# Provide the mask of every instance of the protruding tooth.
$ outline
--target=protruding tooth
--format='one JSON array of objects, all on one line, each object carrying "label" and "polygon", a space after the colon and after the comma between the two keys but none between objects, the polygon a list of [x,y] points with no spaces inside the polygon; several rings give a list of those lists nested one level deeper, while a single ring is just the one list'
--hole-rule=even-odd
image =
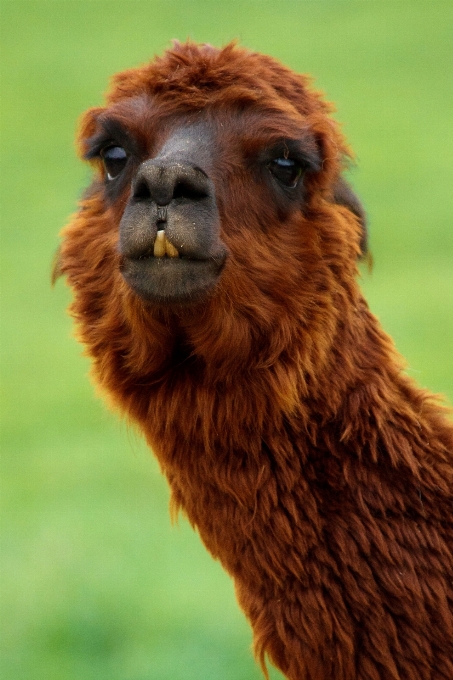
[{"label": "protruding tooth", "polygon": [[166,239],[164,230],[157,231],[156,239],[154,245],[154,249],[153,253],[155,257],[164,257],[166,250]]},{"label": "protruding tooth", "polygon": [[167,256],[171,258],[177,258],[179,257],[179,253],[178,251],[173,244],[169,242],[169,241],[166,237],[165,240],[165,251]]}]

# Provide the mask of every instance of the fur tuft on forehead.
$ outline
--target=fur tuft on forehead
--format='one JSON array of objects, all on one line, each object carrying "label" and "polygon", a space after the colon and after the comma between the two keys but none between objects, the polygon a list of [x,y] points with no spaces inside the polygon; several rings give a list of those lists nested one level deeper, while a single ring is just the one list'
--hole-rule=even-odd
[{"label": "fur tuft on forehead", "polygon": [[333,111],[333,107],[322,100],[321,95],[310,89],[311,80],[308,76],[296,74],[273,58],[243,48],[232,42],[220,49],[215,48],[210,45],[191,42],[181,43],[175,41],[172,48],[141,67],[124,71],[114,76],[112,80],[112,86],[106,98],[109,103],[144,92],[168,98],[177,92],[180,103],[183,96],[192,106],[201,107],[228,99],[237,101],[238,96],[246,102],[265,102],[269,104],[276,99],[284,99],[302,114],[307,115],[319,111],[326,113]]}]

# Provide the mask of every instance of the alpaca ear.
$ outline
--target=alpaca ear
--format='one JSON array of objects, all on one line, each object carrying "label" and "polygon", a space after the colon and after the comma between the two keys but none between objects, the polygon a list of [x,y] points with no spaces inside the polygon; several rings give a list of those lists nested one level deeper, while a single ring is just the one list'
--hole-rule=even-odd
[{"label": "alpaca ear", "polygon": [[361,258],[365,258],[368,254],[368,234],[366,213],[360,201],[348,183],[343,177],[339,177],[334,186],[333,193],[333,202],[340,205],[347,207],[352,213],[358,217],[362,232],[360,242]]},{"label": "alpaca ear", "polygon": [[80,117],[76,139],[77,146],[80,157],[86,160],[86,156],[89,150],[89,140],[94,134],[96,130],[98,118],[105,111],[105,107],[94,107],[88,110]]}]

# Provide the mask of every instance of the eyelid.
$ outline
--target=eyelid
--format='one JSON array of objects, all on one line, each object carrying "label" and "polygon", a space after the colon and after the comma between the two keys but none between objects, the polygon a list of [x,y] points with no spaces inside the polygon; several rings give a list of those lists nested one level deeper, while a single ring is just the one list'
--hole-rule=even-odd
[{"label": "eyelid", "polygon": [[276,158],[274,158],[270,163],[274,162],[283,161],[283,165],[289,166],[292,165],[297,164],[302,165],[302,163],[298,160],[294,158],[290,157],[284,157],[280,156]]},{"label": "eyelid", "polygon": [[99,127],[96,133],[91,137],[85,140],[85,145],[87,150],[84,156],[84,160],[91,160],[99,157],[103,149],[109,146],[120,146],[126,150],[128,154],[133,144],[133,139],[125,126],[120,122],[112,118],[101,120],[98,121]]},{"label": "eyelid", "polygon": [[262,163],[267,166],[278,158],[284,158],[288,160],[292,160],[300,165],[304,170],[318,172],[322,166],[322,161],[320,151],[315,142],[309,135],[298,139],[293,139],[287,138],[278,140],[272,145],[262,149],[255,157],[258,163]]},{"label": "eyelid", "polygon": [[91,160],[96,158],[100,158],[103,151],[109,147],[117,145],[110,137],[107,137],[98,135],[96,139],[96,137],[89,139],[87,143],[88,147],[87,151],[84,155],[84,160]]},{"label": "eyelid", "polygon": [[113,148],[118,148],[123,150],[127,156],[129,155],[127,151],[122,144],[120,144],[115,142],[111,142],[106,144],[100,149],[99,155],[102,157],[104,156],[105,152]]},{"label": "eyelid", "polygon": [[305,153],[299,149],[293,148],[285,148],[284,150],[280,149],[276,149],[272,155],[270,162],[275,162],[279,160],[288,161],[299,165],[305,168],[309,167],[312,163],[312,159]]}]

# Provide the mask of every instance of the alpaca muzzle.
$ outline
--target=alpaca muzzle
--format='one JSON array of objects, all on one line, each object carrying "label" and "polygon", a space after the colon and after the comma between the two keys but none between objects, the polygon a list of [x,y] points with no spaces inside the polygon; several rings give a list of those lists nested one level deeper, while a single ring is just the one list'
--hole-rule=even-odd
[{"label": "alpaca muzzle", "polygon": [[209,164],[206,155],[206,144],[200,144],[200,136],[203,132],[198,125],[195,130],[190,128],[172,135],[157,156],[145,161],[140,165],[132,182],[131,193],[121,221],[119,246],[121,257],[121,271],[127,283],[144,300],[157,304],[185,303],[199,300],[214,287],[224,265],[227,254],[226,248],[220,239],[220,220],[216,202],[214,185],[203,167]]}]

